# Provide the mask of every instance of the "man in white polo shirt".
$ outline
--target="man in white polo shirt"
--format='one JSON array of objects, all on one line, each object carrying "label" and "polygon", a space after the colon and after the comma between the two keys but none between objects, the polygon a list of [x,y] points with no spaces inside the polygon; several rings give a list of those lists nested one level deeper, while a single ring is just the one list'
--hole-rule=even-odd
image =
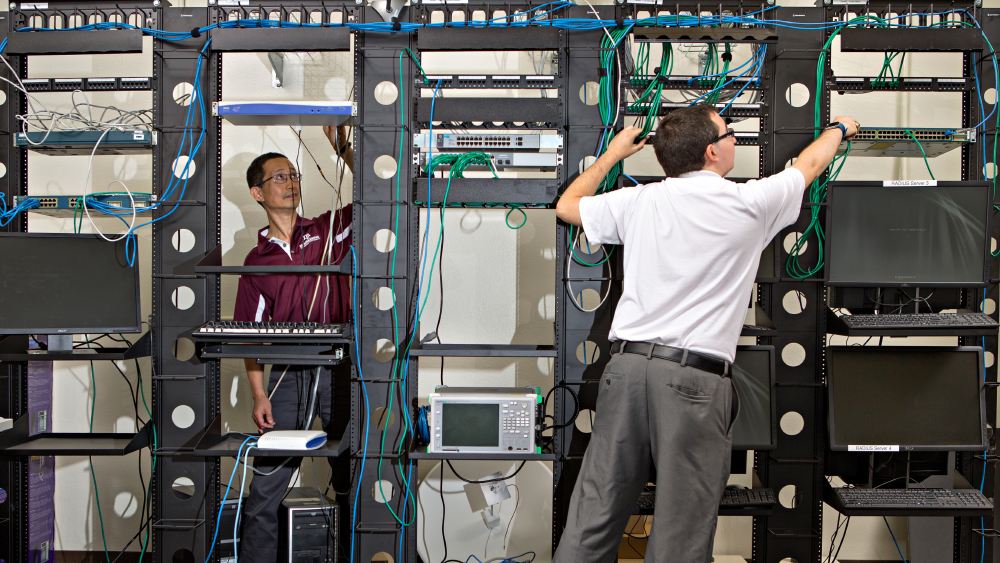
[{"label": "man in white polo shirt", "polygon": [[553,561],[557,563],[605,562],[613,560],[628,520],[647,481],[650,460],[657,469],[655,514],[646,553],[646,562],[705,563],[711,561],[718,506],[729,475],[732,427],[739,406],[729,375],[761,251],[777,233],[799,217],[804,189],[829,166],[842,140],[857,134],[858,124],[852,117],[839,117],[801,153],[791,168],[770,177],[738,184],[722,178],[734,167],[736,137],[712,106],[698,105],[670,112],[661,122],[652,144],[666,176],[664,181],[593,196],[613,165],[639,151],[647,142],[634,143],[640,131],[632,126],[620,131],[603,155],[571,184],[557,203],[558,218],[583,228],[590,243],[624,245],[624,287],[609,333],[612,355],[602,377],[592,435],[573,494],[565,529]]}]

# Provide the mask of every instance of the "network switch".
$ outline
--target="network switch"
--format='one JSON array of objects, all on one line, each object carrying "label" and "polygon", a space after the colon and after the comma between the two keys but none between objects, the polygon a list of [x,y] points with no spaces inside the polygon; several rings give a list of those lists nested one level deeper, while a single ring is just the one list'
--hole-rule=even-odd
[{"label": "network switch", "polygon": [[[850,144],[850,156],[891,157],[935,157],[965,145],[973,144],[976,140],[976,133],[974,129],[958,130],[942,128],[861,128]],[[843,140],[837,154],[847,151],[848,142]]]},{"label": "network switch", "polygon": [[[78,206],[81,195],[56,195],[54,196],[14,196],[13,206],[16,206],[28,199],[37,199],[40,206],[29,211],[55,217],[73,217],[75,213],[83,212],[82,208]],[[131,210],[132,202],[127,194],[95,194],[87,196],[90,200],[94,200],[108,206]],[[132,196],[135,202],[135,208],[140,209],[147,208],[156,202],[156,194],[133,192]],[[93,213],[100,213],[94,209],[94,205],[89,205]],[[152,210],[143,212],[148,214]]]},{"label": "network switch", "polygon": [[123,131],[45,131],[19,132],[14,137],[14,146],[31,150],[42,154],[55,155],[112,155],[148,153],[157,142],[157,133],[152,131],[136,129]]},{"label": "network switch", "polygon": [[[559,134],[489,133],[473,131],[458,133],[434,133],[434,149],[439,150],[482,150],[497,149],[518,150],[563,149],[563,136]],[[414,147],[426,149],[430,148],[429,138],[427,134],[415,134],[413,143]]]}]

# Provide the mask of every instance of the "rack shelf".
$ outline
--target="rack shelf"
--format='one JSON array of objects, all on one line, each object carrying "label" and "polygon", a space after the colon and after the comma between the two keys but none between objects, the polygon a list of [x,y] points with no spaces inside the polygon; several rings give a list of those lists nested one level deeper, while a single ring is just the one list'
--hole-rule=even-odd
[{"label": "rack shelf", "polygon": [[[222,433],[221,416],[217,416],[209,426],[194,439],[195,444],[190,451],[190,455],[205,457],[235,457],[238,453],[241,445],[250,435],[232,432],[228,433]],[[329,439],[322,447],[312,450],[266,450],[254,449],[248,454],[252,457],[336,457],[348,451],[348,441]]]},{"label": "rack shelf", "polygon": [[29,434],[30,415],[25,414],[16,420],[12,429],[0,434],[0,455],[9,456],[62,455],[97,456],[123,456],[149,446],[150,442],[149,430],[150,424],[143,426],[137,434],[111,433],[46,433],[33,435]]},{"label": "rack shelf", "polygon": [[27,350],[28,337],[15,335],[0,340],[0,361],[18,362],[35,361],[88,361],[111,360],[125,360],[151,356],[151,340],[150,333],[146,332],[134,343],[128,347],[85,348],[68,351]]}]

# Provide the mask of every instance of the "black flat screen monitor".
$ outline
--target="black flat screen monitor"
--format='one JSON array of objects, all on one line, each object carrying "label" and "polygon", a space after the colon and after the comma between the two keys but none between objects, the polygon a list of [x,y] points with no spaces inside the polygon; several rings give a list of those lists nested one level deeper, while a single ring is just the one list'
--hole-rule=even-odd
[{"label": "black flat screen monitor", "polygon": [[983,374],[983,349],[978,347],[836,346],[827,348],[830,449],[836,451],[929,451],[984,450],[987,442]]},{"label": "black flat screen monitor", "polygon": [[739,397],[739,412],[733,426],[733,434],[732,449],[737,450],[767,450],[776,448],[776,407],[772,397],[773,393],[775,367],[774,350],[773,346],[738,346],[732,368],[732,378]]},{"label": "black flat screen monitor", "polygon": [[95,235],[80,234],[20,233],[0,233],[0,318],[0,334],[33,334],[135,333],[140,331],[139,280],[138,268],[127,265],[124,242],[108,242]]},{"label": "black flat screen monitor", "polygon": [[988,278],[988,217],[991,209],[989,184],[974,182],[942,182],[929,186],[884,185],[873,182],[835,182],[830,184],[828,195],[826,255],[827,284],[831,286],[934,287],[967,287],[984,286]]}]

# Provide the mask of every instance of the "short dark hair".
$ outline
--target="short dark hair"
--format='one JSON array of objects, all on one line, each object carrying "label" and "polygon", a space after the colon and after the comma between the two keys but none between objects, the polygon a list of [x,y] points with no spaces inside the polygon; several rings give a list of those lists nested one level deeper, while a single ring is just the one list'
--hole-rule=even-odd
[{"label": "short dark hair", "polygon": [[705,167],[705,150],[719,134],[716,125],[712,120],[712,116],[717,114],[716,107],[706,104],[698,104],[671,111],[661,121],[654,137],[653,144],[657,160],[665,172],[666,177],[677,177],[684,173],[701,170]]},{"label": "short dark hair", "polygon": [[252,161],[247,170],[246,176],[249,189],[260,184],[265,180],[264,175],[264,166],[267,161],[277,158],[283,158],[287,159],[286,155],[274,152],[268,152],[257,157]]}]

